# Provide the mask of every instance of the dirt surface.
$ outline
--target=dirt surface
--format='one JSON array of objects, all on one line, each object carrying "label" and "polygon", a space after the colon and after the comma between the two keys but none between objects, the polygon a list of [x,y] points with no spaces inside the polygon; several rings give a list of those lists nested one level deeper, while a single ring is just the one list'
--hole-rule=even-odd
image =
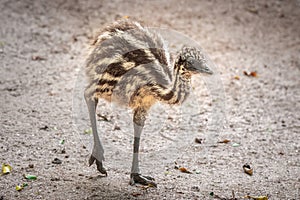
[{"label": "dirt surface", "polygon": [[[0,200],[17,199],[212,199],[220,197],[231,199],[233,190],[237,200],[247,195],[257,196],[269,194],[269,199],[300,199],[300,57],[300,1],[122,1],[57,1],[11,1],[0,0],[0,88],[1,92],[0,143],[0,163],[9,163],[13,169],[10,174],[0,176]],[[98,29],[109,23],[125,16],[136,18],[153,27],[160,27],[183,34],[192,41],[197,41],[215,64],[216,75],[210,78],[196,77],[193,81],[194,90],[188,101],[183,106],[175,107],[159,104],[152,109],[142,137],[141,164],[143,173],[155,177],[159,188],[146,188],[128,185],[132,152],[132,132],[131,111],[101,102],[98,108],[98,114],[107,118],[99,117],[98,127],[104,142],[106,160],[104,164],[108,171],[108,177],[101,177],[94,166],[88,167],[87,161],[90,153],[92,135],[84,132],[88,128],[87,111],[82,99],[84,80],[82,69],[90,40]],[[170,38],[169,47],[173,52],[182,42],[166,33]],[[255,170],[252,176],[245,174],[242,167],[247,162]],[[187,167],[193,174],[183,173],[173,167],[180,166]],[[29,183],[22,191],[15,191],[16,184]],[[37,180],[25,180],[23,174],[37,175]],[[257,77],[243,75],[244,71],[257,71]],[[201,144],[194,142],[195,137],[203,140]],[[217,142],[225,139],[231,140],[226,144]],[[216,95],[211,92],[213,88],[219,88]],[[55,164],[55,158],[61,160],[62,164]],[[220,125],[214,117],[221,117]]]}]

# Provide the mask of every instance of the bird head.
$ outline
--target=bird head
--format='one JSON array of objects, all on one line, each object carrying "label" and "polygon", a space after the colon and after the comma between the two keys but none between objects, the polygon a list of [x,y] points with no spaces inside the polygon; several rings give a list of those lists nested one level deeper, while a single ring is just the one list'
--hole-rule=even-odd
[{"label": "bird head", "polygon": [[209,67],[206,59],[201,51],[194,47],[183,47],[180,53],[178,58],[178,62],[180,63],[183,68],[183,70],[186,70],[192,74],[200,74],[198,73],[207,74],[213,74],[213,72]]}]

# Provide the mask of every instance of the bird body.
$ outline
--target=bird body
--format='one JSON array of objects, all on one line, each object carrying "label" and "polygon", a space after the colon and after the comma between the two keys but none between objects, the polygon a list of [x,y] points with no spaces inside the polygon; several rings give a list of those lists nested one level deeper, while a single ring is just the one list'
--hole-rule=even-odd
[{"label": "bird body", "polygon": [[171,100],[171,103],[181,103],[185,98],[174,93],[178,87],[186,91],[180,91],[181,94],[189,92],[189,79],[186,80],[188,84],[179,84],[178,80],[176,81],[177,85],[172,87],[175,82],[176,73],[176,69],[171,67],[171,59],[165,42],[159,35],[152,33],[147,29],[141,26],[139,23],[125,20],[114,24],[101,31],[94,41],[92,46],[93,48],[87,61],[86,72],[89,79],[89,84],[88,89],[93,94],[93,98],[100,98],[119,103],[121,105],[127,106],[134,108],[140,105],[147,105],[151,106],[157,100],[165,102]]},{"label": "bird body", "polygon": [[97,132],[95,115],[98,99],[104,99],[110,102],[115,102],[121,105],[129,107],[134,111],[133,121],[134,123],[134,154],[131,175],[132,183],[155,184],[150,177],[144,177],[140,175],[138,163],[138,153],[140,136],[146,119],[147,111],[158,101],[170,104],[180,104],[187,98],[190,88],[191,76],[196,73],[212,73],[206,65],[205,59],[200,51],[192,47],[184,47],[175,59],[172,67],[171,64],[171,57],[166,44],[160,35],[142,26],[137,22],[133,22],[129,20],[121,20],[107,27],[97,35],[92,44],[90,53],[86,63],[86,73],[88,80],[88,85],[85,91],[85,98],[88,106],[92,127],[94,139],[94,148],[90,160],[90,166],[95,161],[100,172],[106,174],[106,170],[102,167],[103,155],[104,151]]}]

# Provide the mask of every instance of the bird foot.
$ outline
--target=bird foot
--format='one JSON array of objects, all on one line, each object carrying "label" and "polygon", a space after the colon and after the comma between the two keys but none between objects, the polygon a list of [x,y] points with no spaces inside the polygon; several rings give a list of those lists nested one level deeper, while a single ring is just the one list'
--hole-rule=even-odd
[{"label": "bird foot", "polygon": [[144,185],[152,186],[153,187],[157,187],[157,185],[154,181],[155,179],[149,176],[144,176],[140,174],[136,173],[131,173],[130,185],[133,185],[137,183]]},{"label": "bird foot", "polygon": [[97,169],[100,173],[105,175],[106,176],[107,176],[107,172],[105,168],[103,166],[102,161],[98,161],[92,154],[89,159],[89,166],[91,166],[96,160]]}]

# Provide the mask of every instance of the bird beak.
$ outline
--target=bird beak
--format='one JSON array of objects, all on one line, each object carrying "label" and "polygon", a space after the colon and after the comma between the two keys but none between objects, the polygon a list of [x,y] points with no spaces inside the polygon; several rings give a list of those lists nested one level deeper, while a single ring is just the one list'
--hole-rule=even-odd
[{"label": "bird beak", "polygon": [[192,59],[191,57],[187,59],[187,69],[193,72],[199,73],[212,74],[213,74],[213,72],[208,66],[207,62],[204,60],[200,60],[193,58]]}]

